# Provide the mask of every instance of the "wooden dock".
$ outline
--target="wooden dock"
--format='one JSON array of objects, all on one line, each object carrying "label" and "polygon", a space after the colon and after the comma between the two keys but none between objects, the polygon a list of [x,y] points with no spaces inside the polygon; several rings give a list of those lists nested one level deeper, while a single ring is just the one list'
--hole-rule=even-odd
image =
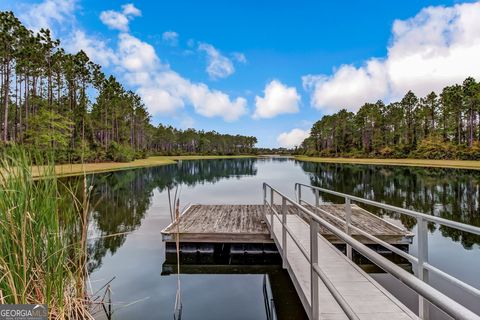
[{"label": "wooden dock", "polygon": [[[379,239],[391,244],[411,244],[414,234],[411,232],[393,224],[377,216],[353,203],[351,206],[351,224],[376,237]],[[318,209],[309,204],[303,204],[305,207],[333,225],[343,230],[345,227],[345,223],[341,222],[322,212],[325,211],[345,221],[345,204],[322,204],[318,206]],[[320,226],[320,234],[333,243],[337,243],[341,242],[329,230],[324,227]],[[365,244],[372,244],[372,241],[359,234],[356,230],[352,230],[350,235],[354,238]],[[289,210],[295,210],[293,207]]]},{"label": "wooden dock", "polygon": [[180,242],[188,242],[227,243],[273,243],[268,229],[264,221],[264,205],[192,205],[184,211],[178,222],[172,223],[162,231],[163,241],[172,242],[176,239],[173,235],[178,232],[180,236]]},{"label": "wooden dock", "polygon": [[[306,311],[310,316],[311,304],[311,266],[304,254],[310,255],[310,226],[298,211],[302,211],[291,204],[286,207],[286,225],[300,243],[304,251],[303,253],[288,233],[284,242],[281,222],[278,216],[273,216],[270,208],[265,205],[191,205],[181,216],[178,221],[171,224],[162,231],[163,240],[168,243],[174,242],[176,232],[180,237],[180,242],[186,245],[194,243],[259,244],[275,244],[282,257],[297,292]],[[417,319],[419,318],[359,267],[336,248],[333,243],[339,242],[327,228],[320,228],[318,238],[318,254],[320,258],[318,266],[338,294],[336,298],[321,280],[318,285],[319,319],[348,319],[345,311],[338,301],[338,295],[359,319]],[[392,244],[401,244],[411,240],[413,234],[382,219],[356,206],[352,206],[352,224]],[[340,218],[344,217],[342,205],[322,205],[322,209]],[[309,207],[309,209],[336,226],[343,228],[342,224]],[[286,243],[286,256],[283,252],[282,243]],[[354,232],[352,236],[367,241]],[[274,206],[280,212],[280,206]]]},{"label": "wooden dock", "polygon": [[[172,223],[162,231],[163,241],[172,242],[176,240],[173,235],[177,233],[177,227],[180,237],[180,242],[205,243],[274,243],[265,222],[264,205],[192,205],[184,211],[178,222]],[[352,205],[352,224],[373,235],[391,244],[410,244],[414,234],[387,221],[355,205]],[[319,208],[345,220],[344,205],[320,205]],[[334,225],[342,229],[344,225],[317,210],[309,205],[304,205],[310,210]],[[332,243],[336,244],[341,242],[327,229],[320,226],[320,234]],[[363,243],[370,245],[371,241],[352,230],[352,236]],[[292,205],[287,205],[287,215],[296,215],[300,212]]]}]

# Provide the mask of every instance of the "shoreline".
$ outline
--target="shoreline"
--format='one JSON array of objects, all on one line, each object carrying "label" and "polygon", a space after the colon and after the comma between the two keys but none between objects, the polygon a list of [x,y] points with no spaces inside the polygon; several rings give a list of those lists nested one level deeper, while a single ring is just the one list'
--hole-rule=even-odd
[{"label": "shoreline", "polygon": [[[145,159],[138,159],[131,162],[111,162],[91,163],[63,164],[55,165],[55,173],[57,177],[64,177],[77,176],[85,174],[102,173],[134,169],[160,166],[174,164],[180,160],[191,160],[214,159],[253,158],[257,156],[253,155],[216,156],[152,156]],[[41,167],[32,167],[32,174],[33,178],[39,178],[41,175]]]},{"label": "shoreline", "polygon": [[417,167],[438,168],[466,169],[475,170],[480,170],[480,161],[474,160],[441,160],[419,159],[381,159],[359,158],[324,158],[318,157],[296,156],[293,159],[300,161],[311,162],[328,163],[351,164],[376,165],[403,166]]},{"label": "shoreline", "polygon": [[[76,164],[61,164],[55,166],[55,172],[57,177],[61,177],[78,176],[84,174],[102,173],[167,165],[174,164],[180,160],[226,159],[245,158],[258,158],[266,155],[259,155],[207,156],[194,155],[190,156],[154,156],[143,159],[138,159],[131,162],[109,162]],[[415,167],[440,168],[466,169],[473,170],[480,170],[480,161],[470,160],[441,160],[419,159],[384,159],[362,158],[328,158],[300,156],[294,156],[290,158],[300,161],[324,163],[353,164],[370,165],[404,166]],[[32,174],[34,178],[39,178],[41,168],[37,167],[32,167]]]}]

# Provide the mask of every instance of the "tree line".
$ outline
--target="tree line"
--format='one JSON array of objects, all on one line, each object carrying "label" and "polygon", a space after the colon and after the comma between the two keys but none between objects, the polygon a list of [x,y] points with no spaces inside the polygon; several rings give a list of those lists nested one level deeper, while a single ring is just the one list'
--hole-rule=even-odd
[{"label": "tree line", "polygon": [[406,157],[436,159],[480,159],[480,83],[471,77],[467,77],[462,83],[444,87],[440,94],[433,92],[424,97],[418,97],[411,91],[407,92],[401,100],[386,105],[381,100],[374,103],[366,103],[355,113],[343,109],[332,115],[325,115],[312,126],[309,138],[305,139],[297,152],[312,156],[402,158]]},{"label": "tree line", "polygon": [[141,98],[135,93],[124,88],[116,78],[103,72],[101,66],[92,62],[84,51],[73,54],[66,52],[48,29],[42,29],[36,33],[26,28],[12,12],[0,12],[0,106],[0,145],[20,144],[38,150],[53,153],[57,161],[67,162],[86,161],[126,161],[152,154],[226,154],[251,153],[257,140],[253,137],[192,130],[180,130],[164,125],[154,126],[151,122],[151,118]]}]

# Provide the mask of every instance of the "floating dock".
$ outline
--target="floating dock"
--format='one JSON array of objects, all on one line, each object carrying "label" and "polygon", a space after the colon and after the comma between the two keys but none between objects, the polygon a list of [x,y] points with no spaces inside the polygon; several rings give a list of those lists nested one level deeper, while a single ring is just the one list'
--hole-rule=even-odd
[{"label": "floating dock", "polygon": [[[241,243],[248,244],[273,243],[272,237],[265,220],[265,214],[266,206],[262,205],[200,205],[196,204],[187,208],[181,216],[178,222],[174,222],[162,230],[162,239],[166,242],[175,242],[178,231],[181,243]],[[355,205],[351,205],[351,225],[358,227],[376,237],[391,244],[398,245],[410,244],[414,234],[387,221]],[[345,219],[344,205],[320,205],[317,210],[313,206],[305,205],[307,209],[311,210],[332,224],[342,229],[345,225],[321,213],[326,211],[343,220]],[[326,228],[320,226],[319,233],[333,244],[343,243]],[[366,244],[373,243],[353,230],[351,236]],[[287,215],[298,215],[299,211],[293,205],[287,205]],[[279,212],[281,206],[277,206]]]},{"label": "floating dock", "polygon": [[264,221],[264,205],[190,205],[181,216],[178,222],[174,222],[162,231],[162,239],[167,242],[174,242],[176,238],[175,235],[178,232],[180,236],[180,242],[185,243],[273,243],[270,233]]},{"label": "floating dock", "polygon": [[[283,242],[282,235],[282,225],[277,221],[271,227],[272,211],[267,205],[190,205],[178,219],[162,231],[162,238],[166,243],[166,255],[174,255],[176,236],[178,232],[181,253],[198,258],[183,258],[182,263],[186,269],[184,262],[197,264],[194,270],[198,268],[198,264],[217,265],[214,254],[228,256],[227,263],[231,264],[238,263],[234,256],[256,256],[251,262],[265,261],[265,256],[282,254],[282,258],[287,261],[287,269],[305,310],[309,313],[311,302],[311,266],[299,248],[293,244],[290,236]],[[359,319],[417,319],[416,315],[412,312],[333,245],[341,243],[327,228],[319,228],[318,256],[321,257],[319,266],[337,292]],[[384,220],[357,206],[351,205],[351,224],[364,230],[393,245],[405,245],[411,242],[413,234]],[[286,208],[286,224],[300,241],[305,252],[310,255],[310,227],[298,208],[289,204]],[[318,319],[348,319],[346,314],[329,290],[324,285],[319,288],[318,300],[321,307]],[[311,206],[307,208],[341,229],[342,223],[324,215],[325,210],[339,218],[344,220],[344,205],[320,205],[317,210]],[[369,240],[352,231],[352,236],[367,244]],[[287,244],[287,256],[283,257],[282,243]],[[279,213],[282,206],[275,206]],[[278,264],[281,259],[272,259]]]}]

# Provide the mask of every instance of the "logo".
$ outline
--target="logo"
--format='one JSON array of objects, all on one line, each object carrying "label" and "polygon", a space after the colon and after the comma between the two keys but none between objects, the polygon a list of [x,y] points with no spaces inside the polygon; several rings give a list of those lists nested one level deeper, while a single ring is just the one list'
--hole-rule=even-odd
[{"label": "logo", "polygon": [[1,305],[0,303],[0,320],[48,320],[48,309],[47,305],[43,304],[7,304]]}]

